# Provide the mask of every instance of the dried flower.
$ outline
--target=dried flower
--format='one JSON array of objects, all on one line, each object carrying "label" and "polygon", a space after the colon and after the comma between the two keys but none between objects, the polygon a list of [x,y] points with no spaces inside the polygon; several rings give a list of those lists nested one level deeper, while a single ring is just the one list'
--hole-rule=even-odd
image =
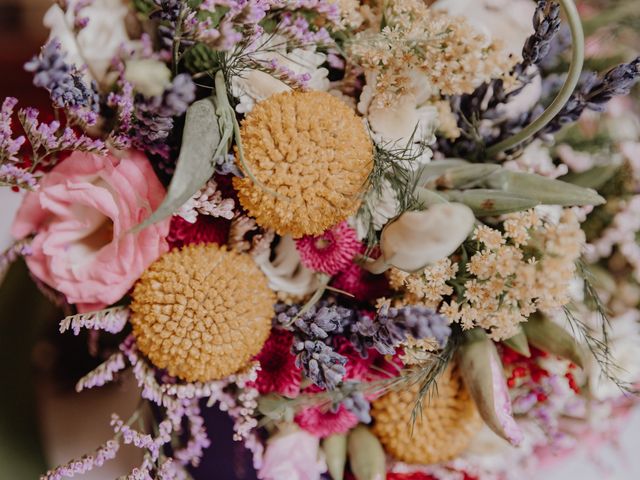
[{"label": "dried flower", "polygon": [[245,118],[241,131],[246,167],[259,183],[247,178],[233,178],[240,202],[262,227],[273,229],[281,235],[290,234],[296,238],[306,235],[318,235],[355,212],[359,205],[359,197],[372,166],[372,144],[362,123],[344,103],[329,94],[321,92],[296,92],[277,94],[262,102]]},{"label": "dried flower", "polygon": [[429,401],[423,403],[415,422],[412,436],[408,427],[419,385],[414,384],[405,389],[390,392],[373,402],[371,415],[374,420],[372,431],[380,440],[386,451],[399,460],[410,463],[431,464],[448,461],[454,458],[467,448],[473,437],[480,429],[482,424],[473,401],[465,387],[459,374],[455,368],[449,368],[437,379],[437,387]]},{"label": "dried flower", "polygon": [[365,315],[358,319],[351,327],[353,342],[364,355],[368,348],[374,348],[383,355],[394,355],[396,347],[410,339],[432,339],[436,341],[440,348],[444,347],[451,333],[447,319],[429,308],[418,306],[410,306],[398,308],[390,307],[388,303],[384,303],[378,311],[375,318]]},{"label": "dried flower", "polygon": [[301,257],[302,263],[310,269],[332,275],[337,273],[349,266],[354,258],[359,252],[362,245],[358,240],[356,232],[345,221],[324,232],[321,236],[306,236],[296,241],[296,246]]},{"label": "dried flower", "polygon": [[300,369],[296,364],[295,356],[292,352],[293,333],[280,329],[273,329],[270,336],[260,352],[255,358],[260,364],[260,368],[255,384],[256,389],[263,395],[274,392],[290,397],[294,397],[299,394],[302,374]]},{"label": "dried flower", "polygon": [[215,217],[221,217],[229,220],[233,218],[235,202],[230,198],[222,199],[222,193],[219,189],[215,180],[211,179],[180,208],[177,214],[186,220],[191,223],[195,223],[199,214]]},{"label": "dried flower", "polygon": [[328,436],[347,432],[359,423],[358,417],[343,405],[339,405],[337,409],[334,410],[327,407],[315,406],[304,408],[295,416],[295,422],[303,429],[317,437],[324,438]]},{"label": "dried flower", "polygon": [[92,114],[81,117],[89,124],[94,124],[97,118],[96,114],[99,109],[99,100],[95,84],[90,87],[85,85],[82,74],[75,66],[70,65],[65,62],[65,54],[58,39],[53,39],[44,46],[39,56],[35,57],[24,66],[27,71],[34,73],[34,85],[48,90],[56,108],[68,108],[77,114],[81,114],[81,109],[85,109]]},{"label": "dried flower", "polygon": [[158,368],[167,368],[169,373],[190,381],[220,379],[245,367],[249,359],[260,351],[269,334],[275,294],[267,287],[267,281],[250,256],[227,250],[214,244],[188,246],[164,255],[147,269],[134,288],[131,321],[138,346]]}]

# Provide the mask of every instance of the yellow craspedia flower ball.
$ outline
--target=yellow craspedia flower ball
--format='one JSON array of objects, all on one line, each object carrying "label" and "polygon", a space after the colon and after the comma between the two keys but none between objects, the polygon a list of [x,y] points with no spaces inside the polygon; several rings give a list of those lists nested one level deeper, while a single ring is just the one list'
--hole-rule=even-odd
[{"label": "yellow craspedia flower ball", "polygon": [[274,95],[256,105],[242,122],[241,135],[246,166],[259,182],[248,178],[234,178],[234,185],[238,192],[239,201],[261,226],[275,230],[280,235],[289,234],[296,238],[306,235],[318,235],[356,212],[361,202],[361,195],[373,166],[373,145],[361,119],[344,103],[327,92],[285,92]]},{"label": "yellow craspedia flower ball", "polygon": [[138,347],[156,367],[165,369],[171,374],[189,382],[221,379],[240,370],[247,365],[252,357],[260,351],[270,333],[275,293],[269,289],[267,279],[249,255],[232,251],[214,244],[189,245],[180,250],[174,250],[162,256],[146,270],[134,288],[131,309],[131,322]]},{"label": "yellow craspedia flower ball", "polygon": [[373,402],[371,413],[374,422],[372,430],[379,439],[387,452],[400,461],[419,464],[431,464],[448,461],[460,455],[467,447],[475,434],[480,430],[482,423],[474,403],[455,368],[450,367],[438,378],[436,390],[423,401],[422,415],[416,418],[412,435],[411,417],[420,385],[415,384],[408,388],[390,392]]}]

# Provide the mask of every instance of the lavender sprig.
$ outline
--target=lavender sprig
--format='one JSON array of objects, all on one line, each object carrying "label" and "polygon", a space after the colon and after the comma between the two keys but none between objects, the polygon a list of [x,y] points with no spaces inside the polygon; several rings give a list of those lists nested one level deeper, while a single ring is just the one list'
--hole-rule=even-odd
[{"label": "lavender sprig", "polygon": [[25,70],[34,74],[33,82],[35,86],[44,88],[49,91],[52,101],[57,108],[63,108],[67,109],[90,125],[95,123],[99,109],[99,100],[96,83],[88,87],[84,82],[82,72],[65,61],[66,54],[62,49],[60,41],[54,38],[43,47],[40,54],[25,64]]},{"label": "lavender sprig", "polygon": [[133,126],[131,136],[133,145],[139,149],[148,151],[153,154],[157,154],[166,159],[169,155],[169,147],[166,141],[173,127],[173,117],[178,117],[185,113],[189,105],[195,98],[195,86],[189,74],[180,74],[174,78],[173,83],[162,95],[150,98],[137,98],[135,104],[135,113],[136,121]]},{"label": "lavender sprig", "polygon": [[561,23],[560,18],[560,7],[557,2],[545,0],[538,0],[536,9],[533,19],[534,32],[526,41],[522,51],[523,62],[516,66],[517,71],[521,73],[525,72],[530,66],[537,65],[548,55],[553,41],[560,28]]},{"label": "lavender sprig", "polygon": [[331,390],[338,386],[346,373],[347,358],[334,351],[331,340],[333,336],[343,332],[346,325],[350,324],[353,314],[351,310],[322,301],[312,306],[302,314],[299,306],[276,305],[276,321],[294,330],[294,340],[291,352],[296,355],[296,364],[303,369],[305,375],[321,388]]},{"label": "lavender sprig", "polygon": [[619,65],[600,76],[594,73],[587,74],[581,85],[554,120],[541,131],[538,136],[547,135],[558,131],[565,125],[577,121],[585,110],[603,111],[609,100],[616,96],[628,95],[634,85],[640,77],[640,56],[632,61]]},{"label": "lavender sprig", "polygon": [[391,307],[385,303],[379,310],[376,317],[361,316],[351,327],[352,334],[351,338],[356,348],[364,354],[368,348],[374,348],[383,355],[393,355],[397,347],[411,337],[417,340],[422,339],[434,339],[438,344],[440,348],[444,347],[451,333],[447,319],[428,308],[420,306],[409,306],[398,308]]}]

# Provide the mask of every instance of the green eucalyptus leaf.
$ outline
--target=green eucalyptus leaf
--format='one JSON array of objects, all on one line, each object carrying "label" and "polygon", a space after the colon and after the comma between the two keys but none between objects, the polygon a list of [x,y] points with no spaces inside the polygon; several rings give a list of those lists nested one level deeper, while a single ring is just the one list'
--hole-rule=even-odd
[{"label": "green eucalyptus leaf", "polygon": [[417,202],[425,208],[434,205],[442,203],[446,203],[449,201],[439,193],[427,188],[419,187],[414,192]]},{"label": "green eucalyptus leaf", "polygon": [[386,462],[384,450],[376,436],[364,425],[359,425],[350,432],[348,439],[348,451],[351,470],[357,480],[383,480],[386,476]]},{"label": "green eucalyptus leaf", "polygon": [[616,173],[620,167],[619,165],[609,164],[594,167],[586,171],[578,173],[570,173],[559,178],[558,180],[570,183],[585,188],[598,189],[605,185]]},{"label": "green eucalyptus leaf", "polygon": [[518,328],[519,332],[511,338],[501,341],[506,345],[513,350],[522,355],[529,358],[531,355],[527,338],[522,327],[520,325]]},{"label": "green eucalyptus leaf", "polygon": [[221,144],[221,135],[216,108],[212,99],[208,98],[194,102],[187,110],[181,149],[174,174],[165,197],[163,201],[153,214],[141,224],[134,228],[133,232],[138,232],[151,225],[166,218],[174,213],[201,188],[211,177],[216,169],[214,160]]},{"label": "green eucalyptus leaf", "polygon": [[448,170],[452,168],[468,165],[473,165],[462,159],[449,158],[447,159],[433,160],[420,168],[417,175],[418,180],[417,185],[422,186],[428,183],[429,181],[442,175]]},{"label": "green eucalyptus leaf", "polygon": [[518,194],[506,192],[501,190],[481,189],[473,189],[471,190],[452,190],[439,192],[441,196],[452,202],[457,202],[462,203],[471,208],[476,216],[490,216],[526,210],[539,205],[538,201]]},{"label": "green eucalyptus leaf", "polygon": [[484,183],[487,188],[498,189],[522,197],[532,199],[542,204],[546,204],[567,206],[598,205],[605,203],[605,199],[592,189],[582,187],[565,182],[540,176],[535,174],[511,171],[502,169],[495,174],[488,177]]},{"label": "green eucalyptus leaf", "polygon": [[347,456],[347,434],[335,434],[323,439],[322,446],[324,452],[329,474],[330,474],[332,480],[343,480]]},{"label": "green eucalyptus leaf", "polygon": [[583,351],[572,335],[559,325],[550,319],[540,314],[535,314],[530,317],[528,321],[523,324],[523,328],[530,344],[543,351],[569,360],[582,368],[584,367],[583,355]]},{"label": "green eucalyptus leaf", "polygon": [[430,179],[427,185],[433,188],[460,189],[469,188],[482,182],[489,176],[494,174],[502,168],[498,165],[492,164],[465,164],[467,165],[456,166],[448,169],[439,176]]}]

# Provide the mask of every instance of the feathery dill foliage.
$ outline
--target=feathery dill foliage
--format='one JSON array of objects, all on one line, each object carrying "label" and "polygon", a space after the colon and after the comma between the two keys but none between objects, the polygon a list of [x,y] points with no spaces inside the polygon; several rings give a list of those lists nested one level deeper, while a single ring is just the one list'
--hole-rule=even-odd
[{"label": "feathery dill foliage", "polygon": [[622,368],[613,359],[609,346],[610,322],[606,308],[592,282],[593,277],[586,264],[582,260],[576,263],[578,273],[584,282],[585,304],[597,313],[598,327],[601,338],[597,338],[591,328],[580,319],[566,306],[563,309],[573,334],[578,338],[581,338],[600,367],[603,375],[617,386],[621,391],[635,394],[639,392],[630,384],[621,380],[618,375]]},{"label": "feathery dill foliage", "polygon": [[390,187],[398,201],[398,215],[408,210],[418,207],[418,200],[415,194],[418,177],[415,173],[419,159],[429,147],[423,143],[414,143],[415,129],[406,145],[401,147],[396,143],[392,142],[381,144],[374,143],[373,168],[367,180],[367,191],[357,216],[369,227],[366,236],[366,245],[371,246],[377,243],[378,239],[373,223],[373,212],[375,208],[374,199],[382,196],[385,188]]},{"label": "feathery dill foliage", "polygon": [[413,429],[418,418],[421,417],[425,400],[430,401],[433,394],[438,395],[437,380],[444,372],[453,359],[459,346],[460,328],[458,327],[452,333],[447,343],[441,352],[432,354],[430,361],[421,364],[415,374],[417,378],[410,384],[419,383],[419,388],[411,415],[411,430],[413,434]]}]

